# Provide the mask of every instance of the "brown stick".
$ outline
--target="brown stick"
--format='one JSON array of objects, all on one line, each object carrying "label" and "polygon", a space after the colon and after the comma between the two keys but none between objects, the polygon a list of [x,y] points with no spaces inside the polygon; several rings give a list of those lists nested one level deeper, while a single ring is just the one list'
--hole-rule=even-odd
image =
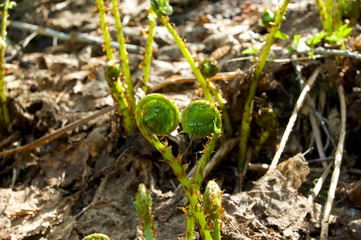
[{"label": "brown stick", "polygon": [[13,155],[13,154],[32,150],[43,145],[48,143],[62,136],[67,132],[72,130],[90,121],[111,111],[117,108],[115,107],[117,106],[109,106],[102,109],[88,117],[76,121],[62,128],[58,129],[52,133],[44,136],[36,140],[35,141],[20,147],[13,149],[11,149],[0,152],[0,156],[4,156]]}]

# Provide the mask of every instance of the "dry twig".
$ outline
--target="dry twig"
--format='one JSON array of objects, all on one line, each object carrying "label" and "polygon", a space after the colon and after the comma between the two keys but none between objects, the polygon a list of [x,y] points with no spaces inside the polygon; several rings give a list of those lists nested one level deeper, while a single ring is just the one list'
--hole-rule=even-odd
[{"label": "dry twig", "polygon": [[108,106],[87,117],[74,122],[62,128],[58,129],[52,133],[44,136],[26,145],[18,147],[18,148],[11,149],[0,152],[0,156],[4,156],[13,155],[13,154],[32,150],[43,145],[48,143],[66,134],[67,132],[72,130],[88,122],[109,112],[115,109],[116,109],[117,106]]},{"label": "dry twig", "polygon": [[340,130],[340,134],[337,149],[335,155],[334,169],[332,175],[326,203],[324,209],[321,231],[321,236],[320,234],[321,239],[327,239],[328,235],[329,223],[332,206],[339,177],[343,154],[345,137],[346,133],[346,104],[343,86],[338,84],[337,89],[340,101],[341,123]]},{"label": "dry twig", "polygon": [[[39,34],[59,39],[65,41],[74,41],[92,44],[97,45],[103,45],[103,39],[98,37],[83,33],[79,33],[67,34],[62,32],[56,31],[50,28],[43,27],[27,23],[16,21],[12,21],[9,26],[10,27],[18,29],[25,31],[30,31],[34,37],[37,34]],[[139,46],[130,44],[126,44],[126,48],[129,52],[138,53],[144,53],[144,48]],[[119,49],[119,46],[118,42],[113,41],[112,44],[113,47]]]},{"label": "dry twig", "polygon": [[306,85],[302,91],[296,103],[296,105],[293,111],[288,123],[285,131],[281,140],[280,146],[277,150],[269,168],[269,170],[274,169],[277,165],[281,155],[284,149],[290,134],[295,123],[297,118],[298,113],[301,109],[303,105],[303,103],[307,95],[321,70],[321,67],[317,67],[309,79]]}]

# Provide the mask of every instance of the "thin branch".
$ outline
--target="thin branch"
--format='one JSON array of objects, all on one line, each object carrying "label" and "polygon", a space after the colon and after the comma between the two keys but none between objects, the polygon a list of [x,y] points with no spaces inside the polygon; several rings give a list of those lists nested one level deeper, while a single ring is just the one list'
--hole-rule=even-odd
[{"label": "thin branch", "polygon": [[[314,49],[314,54],[317,54],[325,56],[345,56],[356,59],[361,60],[361,53],[355,51],[336,49],[328,49],[320,47]],[[300,51],[299,54],[308,54],[308,51]]]},{"label": "thin branch", "polygon": [[[307,103],[309,111],[309,117],[312,129],[313,134],[315,139],[317,150],[320,158],[325,158],[326,156],[324,152],[324,148],[322,142],[320,130],[319,125],[317,121],[315,104],[313,100],[310,96],[307,96]],[[301,88],[304,88],[305,83],[304,83],[302,75],[301,67],[297,62],[293,61],[292,63],[295,69],[296,75],[296,77],[299,82]],[[327,167],[327,163],[326,162],[322,162],[323,167],[325,168]]]},{"label": "thin branch", "polygon": [[328,193],[328,197],[325,205],[323,217],[322,221],[321,234],[321,239],[327,239],[329,226],[329,222],[332,206],[339,177],[342,160],[346,131],[346,102],[344,93],[344,89],[342,85],[337,85],[337,89],[340,101],[341,123],[339,140],[335,156],[334,168],[332,176]]},{"label": "thin branch", "polygon": [[321,70],[321,67],[317,67],[309,79],[306,85],[302,91],[296,103],[296,105],[289,120],[288,124],[281,140],[280,146],[279,147],[273,159],[269,169],[274,169],[277,165],[283,151],[288,140],[289,136],[296,121],[298,113],[301,109],[303,105],[303,103],[308,93],[316,79]]},{"label": "thin branch", "polygon": [[308,198],[308,202],[311,204],[312,204],[314,200],[318,195],[322,188],[322,186],[331,170],[331,168],[333,165],[333,163],[330,163],[326,168],[320,178],[318,179],[316,184],[312,190],[312,191]]},{"label": "thin branch", "polygon": [[105,114],[117,108],[117,106],[113,105],[115,106],[108,106],[85,118],[76,121],[68,125],[40,138],[26,145],[18,147],[18,148],[11,149],[0,152],[0,156],[4,156],[13,155],[13,154],[32,150],[43,145],[48,143],[54,140],[59,138],[64,135],[68,132],[94,119],[104,115]]},{"label": "thin branch", "polygon": [[[67,34],[62,32],[56,31],[50,28],[43,27],[27,23],[16,21],[11,21],[9,27],[10,27],[25,31],[34,32],[36,32],[42,35],[57,38],[64,41],[75,41],[79,42],[92,44],[97,45],[102,45],[103,43],[103,39],[98,37],[83,33],[77,33]],[[139,46],[130,44],[126,44],[126,48],[129,52],[138,53],[142,53],[144,52],[144,48]],[[111,43],[113,48],[119,49],[119,45],[118,42],[112,41]]]}]

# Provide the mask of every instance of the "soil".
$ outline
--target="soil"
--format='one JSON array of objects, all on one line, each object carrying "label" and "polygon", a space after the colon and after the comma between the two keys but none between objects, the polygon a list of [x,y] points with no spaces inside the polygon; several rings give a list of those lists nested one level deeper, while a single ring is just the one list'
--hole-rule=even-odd
[{"label": "soil", "polygon": [[[9,96],[14,131],[0,139],[0,150],[16,149],[10,154],[0,156],[0,240],[66,239],[77,240],[95,232],[107,234],[112,239],[142,239],[142,230],[134,208],[134,197],[139,183],[145,183],[152,193],[154,218],[159,240],[183,239],[185,234],[185,215],[182,209],[187,203],[175,177],[162,157],[137,131],[127,135],[121,125],[122,119],[116,108],[107,83],[103,77],[106,60],[101,44],[91,44],[75,38],[79,33],[102,38],[95,1],[86,0],[26,1],[19,0],[15,9],[11,10],[6,57],[6,85]],[[277,127],[269,129],[252,121],[248,157],[250,164],[243,173],[237,172],[239,129],[243,107],[255,63],[254,58],[239,59],[243,50],[252,45],[260,45],[267,30],[258,25],[263,9],[277,6],[278,1],[243,0],[195,1],[178,0],[171,2],[175,11],[170,18],[198,61],[210,55],[219,60],[220,72],[215,82],[227,100],[227,109],[232,120],[233,134],[223,136],[212,158],[215,162],[205,181],[214,179],[224,191],[223,200],[222,239],[318,239],[320,235],[321,221],[330,180],[327,176],[320,194],[313,202],[308,201],[308,196],[328,163],[333,161],[340,132],[340,109],[336,86],[343,83],[347,104],[347,132],[341,172],[330,220],[329,235],[332,239],[357,239],[361,234],[361,211],[360,151],[361,61],[354,58],[343,58],[342,63],[333,56],[297,61],[303,77],[306,81],[319,65],[322,69],[310,94],[315,106],[306,104],[299,115],[277,169],[266,172],[262,164],[270,164],[301,91],[295,65],[288,61],[276,61],[289,58],[287,47],[291,44],[294,34],[301,34],[306,37],[321,30],[322,26],[314,0],[292,1],[281,29],[291,37],[286,41],[277,40],[273,48],[262,79],[258,87],[254,103],[254,116],[264,108],[270,109],[277,114]],[[164,27],[157,25],[149,90],[169,95],[181,109],[194,99],[202,98],[202,91],[193,78],[190,68]],[[141,65],[146,38],[148,0],[124,0],[121,9],[125,35],[129,46],[129,56],[137,100],[145,94],[140,90],[142,73]],[[194,166],[207,139],[190,139],[183,134],[176,133],[166,137],[175,154],[181,154],[184,163],[189,163],[189,170]],[[360,17],[346,46],[351,50],[361,52]],[[72,36],[69,41],[43,34],[44,27]],[[317,113],[323,124],[319,133],[312,128],[310,117],[312,111]],[[37,33],[14,26],[16,21],[41,26]],[[264,144],[257,146],[264,131],[269,131],[270,137]],[[322,140],[323,156],[317,151],[315,142],[318,136]],[[116,39],[114,19],[108,18],[112,35]]]}]

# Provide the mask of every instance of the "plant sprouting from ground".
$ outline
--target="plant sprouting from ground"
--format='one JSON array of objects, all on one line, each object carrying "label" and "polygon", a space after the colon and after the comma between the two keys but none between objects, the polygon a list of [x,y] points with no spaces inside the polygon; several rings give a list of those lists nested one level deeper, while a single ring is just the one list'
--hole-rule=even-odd
[{"label": "plant sprouting from ground", "polygon": [[135,197],[135,201],[134,203],[136,211],[141,222],[143,228],[144,238],[146,240],[151,240],[156,239],[156,234],[154,226],[154,222],[152,214],[152,203],[153,203],[151,195],[149,191],[147,190],[145,185],[141,183],[138,187],[138,190]]},{"label": "plant sprouting from ground", "polygon": [[[171,167],[175,175],[182,186],[190,205],[184,210],[187,214],[187,239],[193,239],[194,235],[194,225],[198,225],[201,237],[206,240],[212,239],[211,234],[205,213],[202,207],[202,199],[199,192],[202,181],[204,168],[212,152],[221,133],[222,122],[221,121],[221,116],[217,108],[211,102],[200,100],[191,102],[183,111],[181,116],[175,104],[168,98],[161,94],[149,94],[141,99],[136,108],[136,121],[139,128],[144,137],[162,154],[165,160]],[[171,149],[166,140],[161,141],[158,137],[167,135],[175,130],[178,125],[180,121],[183,127],[183,131],[192,137],[206,137],[210,136],[208,143],[204,146],[203,154],[199,162],[197,172],[194,178],[188,179],[186,171],[188,164],[182,164],[181,156],[174,156]]]},{"label": "plant sprouting from ground", "polygon": [[179,49],[189,64],[193,72],[193,73],[201,87],[206,100],[212,103],[216,101],[219,107],[222,112],[225,124],[225,128],[230,134],[231,130],[231,125],[230,121],[225,105],[225,100],[221,94],[219,90],[207,77],[203,75],[191,54],[187,48],[185,42],[178,34],[173,24],[170,23],[168,15],[172,14],[173,10],[168,0],[150,0],[152,9],[157,16],[160,22],[166,27],[168,31],[172,36]]},{"label": "plant sprouting from ground", "polygon": [[[5,75],[5,53],[7,42],[6,44],[7,26],[8,10],[14,7],[16,4],[14,1],[6,0],[0,5],[3,9],[2,14],[2,18],[0,34],[0,130],[4,129],[8,132],[11,132],[12,129],[10,113],[8,107],[8,102],[7,93],[4,81]],[[1,137],[1,130],[0,135]]]},{"label": "plant sprouting from ground", "polygon": [[107,235],[99,233],[94,233],[92,234],[91,234],[83,238],[82,240],[111,240]]},{"label": "plant sprouting from ground", "polygon": [[246,160],[246,156],[248,139],[250,134],[250,125],[252,117],[253,105],[253,99],[255,95],[258,84],[261,78],[261,75],[265,65],[271,47],[274,41],[276,33],[279,31],[281,23],[284,18],[288,4],[289,4],[290,0],[284,0],[281,6],[277,12],[275,19],[274,24],[267,38],[265,46],[261,49],[261,54],[257,63],[256,68],[253,79],[250,84],[249,91],[245,101],[242,119],[240,134],[240,149],[238,165],[238,169],[241,170],[244,168]]},{"label": "plant sprouting from ground", "polygon": [[214,180],[210,180],[207,184],[203,198],[204,205],[203,206],[205,212],[208,216],[209,217],[211,222],[212,222],[213,227],[211,232],[213,240],[220,240],[221,238],[221,223],[220,218],[224,211],[222,204],[223,199],[222,198],[222,192],[218,185]]},{"label": "plant sprouting from ground", "polygon": [[[108,61],[107,68],[108,71],[105,77],[111,89],[114,100],[119,105],[123,116],[124,126],[126,132],[131,132],[135,127],[134,117],[135,101],[135,95],[130,70],[128,56],[125,43],[125,39],[123,33],[120,12],[119,14],[118,0],[112,0],[112,13],[114,17],[117,33],[117,37],[119,45],[120,56],[120,60],[116,61],[114,57],[112,46],[112,41],[106,21],[106,8],[104,4],[104,0],[97,0],[97,5],[100,18],[100,26],[103,33],[104,47]],[[120,64],[116,65],[118,61]]]}]

